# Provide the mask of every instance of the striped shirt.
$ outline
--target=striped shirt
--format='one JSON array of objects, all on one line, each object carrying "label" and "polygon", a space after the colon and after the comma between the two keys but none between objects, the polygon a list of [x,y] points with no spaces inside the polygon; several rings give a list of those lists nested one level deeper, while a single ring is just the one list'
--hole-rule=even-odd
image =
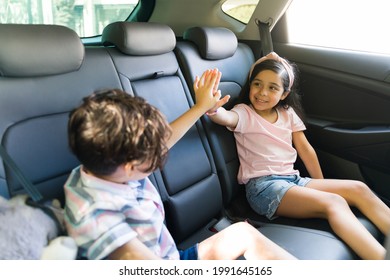
[{"label": "striped shirt", "polygon": [[88,174],[80,166],[73,170],[64,187],[66,199],[65,212],[65,218],[68,234],[74,238],[80,249],[81,256],[90,259],[104,259],[111,253],[134,238],[138,238],[142,242],[154,253],[164,259],[179,259],[179,254],[174,241],[164,223],[164,211],[161,199],[157,191],[148,178],[138,181],[131,181],[126,184],[120,184],[104,180]]}]

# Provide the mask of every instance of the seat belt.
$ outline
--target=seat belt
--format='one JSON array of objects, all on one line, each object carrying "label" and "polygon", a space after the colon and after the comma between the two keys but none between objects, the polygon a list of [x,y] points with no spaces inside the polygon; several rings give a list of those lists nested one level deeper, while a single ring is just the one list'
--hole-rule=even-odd
[{"label": "seat belt", "polygon": [[273,44],[270,29],[270,24],[267,22],[263,22],[258,19],[255,19],[255,22],[258,27],[260,36],[261,44],[261,57],[266,55],[273,51]]},{"label": "seat belt", "polygon": [[64,214],[63,209],[58,205],[54,205],[48,201],[44,201],[43,196],[39,191],[32,183],[23,173],[20,169],[15,162],[6,151],[4,147],[0,143],[0,158],[2,158],[4,163],[13,171],[16,177],[22,186],[29,196],[29,197],[26,201],[26,205],[37,208],[41,209],[45,213],[51,217],[55,223],[57,227],[59,235],[66,233],[63,215]]},{"label": "seat belt", "polygon": [[3,160],[3,161],[14,173],[16,177],[32,200],[35,202],[41,201],[43,198],[42,194],[40,193],[36,187],[32,184],[30,180],[28,180],[14,161],[9,155],[6,151],[4,147],[0,144],[0,156]]}]

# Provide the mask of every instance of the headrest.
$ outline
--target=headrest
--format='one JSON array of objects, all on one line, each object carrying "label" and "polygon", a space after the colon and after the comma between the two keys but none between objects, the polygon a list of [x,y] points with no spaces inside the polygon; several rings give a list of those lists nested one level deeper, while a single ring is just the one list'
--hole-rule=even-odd
[{"label": "headrest", "polygon": [[52,25],[33,25],[11,24],[0,24],[0,38],[2,38],[0,46],[0,75],[8,77],[26,77],[61,74],[75,71],[79,69],[84,58],[84,47],[78,35],[72,30],[64,26]]},{"label": "headrest", "polygon": [[147,22],[116,22],[110,24],[104,28],[102,36],[102,43],[105,45],[113,44],[122,52],[129,55],[136,55],[140,56],[145,55],[156,55],[170,52],[175,48],[176,42],[176,38],[174,32],[169,26],[161,24]]},{"label": "headrest", "polygon": [[209,60],[214,60],[227,58],[233,56],[237,48],[238,43],[236,35],[230,30],[226,28],[220,27],[193,27],[184,32],[183,38],[190,41],[196,44],[202,57]]}]

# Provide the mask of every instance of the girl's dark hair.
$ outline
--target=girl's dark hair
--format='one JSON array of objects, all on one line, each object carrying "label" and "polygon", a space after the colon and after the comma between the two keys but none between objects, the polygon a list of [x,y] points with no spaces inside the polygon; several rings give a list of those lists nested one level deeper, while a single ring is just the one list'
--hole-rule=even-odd
[{"label": "girl's dark hair", "polygon": [[[260,63],[255,66],[250,76],[241,90],[238,99],[238,103],[243,103],[248,105],[252,104],[250,103],[249,94],[250,86],[255,77],[262,71],[268,70],[272,71],[280,76],[283,83],[284,91],[288,91],[289,83],[290,83],[288,74],[283,65],[283,64],[275,60],[267,59]],[[292,107],[299,117],[304,121],[303,109],[301,103],[301,96],[298,92],[297,83],[298,85],[298,72],[297,68],[293,63],[289,63],[294,72],[295,79],[289,94],[284,100],[280,100],[276,106],[286,109]]]},{"label": "girl's dark hair", "polygon": [[83,99],[83,103],[71,112],[68,124],[68,137],[70,148],[86,169],[97,175],[110,175],[121,165],[130,162],[134,164],[149,164],[144,172],[150,172],[163,165],[167,154],[166,141],[170,135],[171,129],[164,116],[154,107],[139,97],[134,97],[119,89],[115,89],[96,93]]}]

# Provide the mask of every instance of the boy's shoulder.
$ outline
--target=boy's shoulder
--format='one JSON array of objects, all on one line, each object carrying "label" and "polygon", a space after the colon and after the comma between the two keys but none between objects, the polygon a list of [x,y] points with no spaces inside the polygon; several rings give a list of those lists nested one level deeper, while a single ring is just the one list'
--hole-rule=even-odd
[{"label": "boy's shoulder", "polygon": [[65,184],[65,188],[73,186],[76,186],[80,179],[81,173],[81,166],[77,166],[79,167],[74,168],[70,174]]},{"label": "boy's shoulder", "polygon": [[118,210],[125,205],[129,204],[142,198],[142,196],[146,196],[146,198],[157,196],[159,196],[154,186],[147,178],[137,181],[130,181],[126,184],[120,184],[106,181],[84,172],[81,166],[74,169],[68,179],[64,187],[66,199],[66,206],[75,211],[82,212],[81,210],[88,211],[87,209],[99,207],[102,209]]}]

